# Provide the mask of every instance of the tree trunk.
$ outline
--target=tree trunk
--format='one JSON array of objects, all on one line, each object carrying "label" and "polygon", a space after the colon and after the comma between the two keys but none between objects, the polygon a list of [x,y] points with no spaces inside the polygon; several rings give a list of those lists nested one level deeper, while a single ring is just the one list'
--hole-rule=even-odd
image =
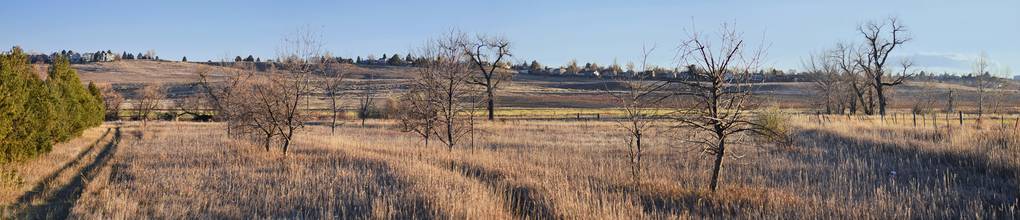
[{"label": "tree trunk", "polygon": [[335,133],[336,124],[337,118],[337,114],[335,110],[332,117],[331,130],[331,135],[334,135]]},{"label": "tree trunk", "polygon": [[635,142],[636,140],[636,148],[634,165],[633,174],[635,186],[640,186],[640,181],[641,175],[640,177],[641,167],[641,159],[642,153],[641,138],[642,135],[639,133],[635,135],[636,137]]},{"label": "tree trunk", "polygon": [[264,141],[264,147],[267,153],[268,152],[270,151],[271,140],[271,136],[267,136]]},{"label": "tree trunk", "polygon": [[287,136],[284,138],[283,149],[283,154],[286,156],[289,148],[289,145],[294,133],[294,129],[292,128],[293,129],[289,129]]},{"label": "tree trunk", "polygon": [[332,98],[335,95],[331,94],[331,104],[331,108],[333,112],[332,116],[331,131],[331,135],[334,135],[335,133],[336,124],[338,113],[336,105],[336,101],[335,98]]},{"label": "tree trunk", "polygon": [[715,156],[716,156],[714,163],[714,165],[710,184],[710,188],[712,192],[716,192],[718,184],[719,175],[724,156],[725,148],[725,141],[720,138],[718,145],[718,151]]},{"label": "tree trunk", "polygon": [[487,87],[487,102],[488,120],[493,122],[494,118],[494,97],[493,90],[491,87]]},{"label": "tree trunk", "polygon": [[452,151],[454,144],[454,139],[453,135],[454,135],[453,127],[453,123],[449,118],[448,121],[446,124],[447,128],[446,130],[447,140],[448,150],[451,151]]},{"label": "tree trunk", "polygon": [[879,114],[884,117],[886,113],[887,99],[883,91],[883,86],[881,83],[881,79],[877,77],[876,81],[875,90],[879,100]]}]

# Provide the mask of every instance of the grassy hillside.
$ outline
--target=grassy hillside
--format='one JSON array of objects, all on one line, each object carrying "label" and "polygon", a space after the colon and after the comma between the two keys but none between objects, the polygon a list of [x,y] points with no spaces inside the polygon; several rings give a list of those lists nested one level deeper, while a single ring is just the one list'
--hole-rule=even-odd
[{"label": "grassy hillside", "polygon": [[[533,108],[605,108],[613,106],[603,91],[620,89],[619,83],[587,77],[573,77],[526,75],[517,75],[510,84],[505,84],[498,94],[498,105],[502,107]],[[199,68],[216,68],[205,64],[164,61],[129,60],[123,61],[75,65],[83,82],[94,81],[98,83],[109,83],[131,98],[133,90],[139,88],[141,84],[157,83],[173,87],[174,96],[190,95],[191,84],[196,82]],[[903,85],[894,87],[890,93],[892,108],[902,111],[908,110],[916,104],[934,97],[936,107],[941,108],[946,105],[946,95],[950,89],[954,91],[956,105],[959,109],[970,110],[977,102],[977,89],[968,85],[933,82],[908,82]],[[759,83],[756,92],[768,103],[778,103],[785,108],[803,109],[811,111],[819,106],[815,96],[818,92],[811,82]],[[349,82],[360,83],[371,77],[371,84],[384,89],[376,95],[383,98],[399,94],[406,83],[413,78],[416,70],[412,67],[359,65],[346,68],[352,75]],[[988,103],[997,103],[1001,112],[1017,112],[1015,108],[1005,106],[1020,106],[1020,93],[1014,85],[991,99]]]}]

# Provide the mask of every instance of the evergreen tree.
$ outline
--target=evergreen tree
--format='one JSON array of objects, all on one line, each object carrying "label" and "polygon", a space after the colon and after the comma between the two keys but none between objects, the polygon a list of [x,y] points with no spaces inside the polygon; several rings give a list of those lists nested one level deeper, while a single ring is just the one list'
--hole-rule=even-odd
[{"label": "evergreen tree", "polygon": [[21,143],[18,143],[23,139],[18,139],[17,134],[23,124],[21,120],[26,111],[25,106],[28,100],[29,91],[27,89],[25,77],[31,71],[27,56],[20,48],[14,47],[10,54],[6,54],[0,55],[0,112],[0,145],[0,164],[7,162],[20,152]]},{"label": "evergreen tree", "polygon": [[185,56],[183,57],[182,58],[182,62],[188,62],[187,57]]},{"label": "evergreen tree", "polygon": [[47,84],[52,95],[56,97],[55,104],[55,112],[56,123],[54,127],[54,138],[59,142],[67,141],[72,137],[79,136],[85,128],[97,125],[102,122],[94,120],[101,117],[102,113],[94,96],[90,95],[80,81],[75,70],[70,65],[66,57],[58,56],[49,69]]},{"label": "evergreen tree", "polygon": [[51,102],[45,85],[38,75],[34,73],[26,55],[20,48],[14,47],[9,54],[0,55],[0,164],[31,157],[49,151],[53,142],[50,133],[51,124],[53,121],[50,117]]},{"label": "evergreen tree", "polygon": [[529,70],[531,74],[535,74],[540,72],[541,70],[542,72],[542,67],[540,63],[537,62],[537,60],[533,60],[530,65]]},{"label": "evergreen tree", "polygon": [[387,64],[392,65],[403,65],[404,63],[403,59],[400,58],[398,54],[395,54],[387,60]]},{"label": "evergreen tree", "polygon": [[89,126],[97,126],[101,124],[104,119],[106,109],[105,108],[103,96],[101,90],[95,83],[90,81],[87,87],[87,90],[92,99],[87,107],[88,111],[86,116],[87,120]]}]

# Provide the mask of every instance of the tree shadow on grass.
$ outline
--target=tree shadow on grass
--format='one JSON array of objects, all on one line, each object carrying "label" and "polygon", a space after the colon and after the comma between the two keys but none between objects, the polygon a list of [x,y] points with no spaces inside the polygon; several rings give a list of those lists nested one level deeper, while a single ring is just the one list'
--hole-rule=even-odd
[{"label": "tree shadow on grass", "polygon": [[[66,219],[71,209],[79,198],[82,191],[87,184],[110,159],[117,149],[121,136],[120,128],[119,127],[114,130],[113,137],[110,142],[103,146],[93,160],[79,170],[72,171],[68,169],[79,163],[84,162],[85,156],[91,153],[95,149],[95,145],[80,154],[73,162],[66,165],[40,183],[29,193],[19,198],[16,216],[20,219]],[[74,176],[68,184],[56,189],[51,189],[47,187],[49,182],[64,172],[74,172]],[[109,129],[97,142],[93,145],[97,144],[107,136]],[[37,205],[32,202],[42,199]],[[43,198],[36,198],[41,196],[46,196]]]},{"label": "tree shadow on grass", "polygon": [[[724,178],[721,191],[734,188],[728,184],[745,185],[750,184],[768,186],[807,185],[786,200],[777,200],[773,198],[747,200],[742,198],[753,191],[727,196],[698,191],[641,193],[640,200],[646,214],[657,215],[684,213],[689,215],[709,217],[728,217],[745,216],[751,211],[768,215],[791,217],[801,214],[789,211],[799,208],[789,204],[773,204],[769,211],[759,207],[761,201],[773,201],[802,200],[801,196],[817,196],[821,198],[830,198],[860,204],[872,204],[880,199],[890,199],[903,202],[893,205],[909,207],[917,215],[928,213],[940,213],[931,217],[962,218],[973,215],[975,211],[997,216],[1009,216],[1009,207],[1017,205],[1017,169],[1014,165],[994,163],[977,154],[941,151],[920,146],[919,142],[889,142],[851,137],[820,129],[806,129],[795,134],[796,145],[805,149],[772,154],[772,157],[786,157],[793,163],[808,166],[797,166],[793,169],[777,169],[764,167],[762,173],[753,174],[764,178],[763,182],[751,183],[748,177]],[[853,211],[851,207],[845,210],[823,210],[818,214],[832,217],[845,216],[842,212]],[[843,180],[841,184],[853,189],[832,188],[829,184],[836,180]],[[863,213],[874,217],[895,214],[889,213]],[[932,194],[923,192],[940,190],[947,193]],[[962,199],[941,199],[938,197],[961,197],[967,197]],[[887,192],[879,196],[878,191]],[[926,137],[906,137],[911,138],[930,138]],[[818,204],[802,204],[808,206]]]}]

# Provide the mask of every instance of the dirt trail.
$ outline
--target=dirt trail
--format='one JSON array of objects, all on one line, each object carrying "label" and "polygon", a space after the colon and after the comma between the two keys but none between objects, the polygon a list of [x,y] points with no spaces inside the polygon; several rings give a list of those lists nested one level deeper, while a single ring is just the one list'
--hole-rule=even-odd
[{"label": "dirt trail", "polygon": [[[47,177],[26,194],[18,198],[17,203],[10,209],[14,212],[17,219],[65,219],[85,187],[112,156],[116,152],[121,136],[121,127],[112,128],[113,136],[108,142],[104,142],[111,133],[111,128],[88,148],[77,156],[74,161],[68,163]],[[61,185],[52,182],[65,175],[72,175],[71,180]]]}]

